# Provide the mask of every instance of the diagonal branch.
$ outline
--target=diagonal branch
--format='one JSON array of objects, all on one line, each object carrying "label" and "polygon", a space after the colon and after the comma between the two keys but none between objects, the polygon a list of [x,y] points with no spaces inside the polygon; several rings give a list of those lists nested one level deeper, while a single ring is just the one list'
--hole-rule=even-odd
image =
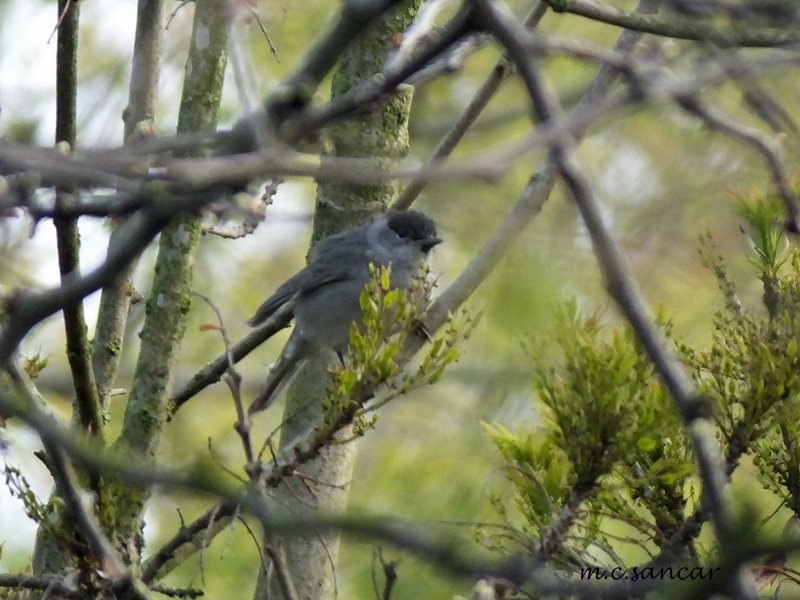
[{"label": "diagonal branch", "polygon": [[256,348],[279,331],[288,326],[294,312],[294,302],[290,301],[284,305],[269,319],[235,344],[230,347],[230,360],[227,352],[218,357],[199,371],[176,391],[172,396],[169,403],[170,417],[187,402],[208,386],[219,381],[231,363],[236,364]]},{"label": "diagonal branch", "polygon": [[165,220],[155,211],[146,210],[138,213],[126,222],[114,246],[109,248],[108,255],[104,263],[87,275],[69,277],[60,287],[39,293],[19,291],[7,301],[5,319],[0,330],[0,365],[9,359],[21,340],[35,324],[71,303],[75,302],[92,293],[113,279],[122,268],[135,256],[144,249],[165,224]]},{"label": "diagonal branch", "polygon": [[780,143],[776,140],[756,129],[743,124],[697,95],[675,98],[687,112],[693,114],[707,124],[710,128],[715,129],[733,138],[752,146],[764,157],[774,186],[781,198],[787,210],[788,221],[786,225],[788,231],[795,233],[800,233],[800,200],[793,190],[783,161],[780,155],[781,151]]},{"label": "diagonal branch", "polygon": [[[498,60],[491,72],[452,127],[440,141],[432,154],[428,159],[427,166],[432,167],[444,161],[452,152],[469,129],[475,122],[502,85],[513,73],[512,67],[505,56]],[[391,208],[395,210],[407,210],[424,188],[427,182],[423,179],[413,179],[403,190],[394,201]],[[548,5],[542,0],[538,0],[525,21],[525,26],[531,28],[536,27],[545,14]]]},{"label": "diagonal branch", "polygon": [[392,8],[400,0],[370,0],[364,1],[346,0],[338,17],[329,25],[327,30],[317,38],[312,48],[306,54],[299,65],[280,85],[267,100],[268,111],[279,118],[273,123],[280,126],[286,111],[292,111],[307,104],[323,80],[337,63],[339,58],[352,41],[356,37],[371,23]]},{"label": "diagonal branch", "polygon": [[554,11],[571,13],[591,19],[642,33],[650,33],[671,38],[704,41],[723,47],[778,47],[800,42],[800,33],[797,28],[775,29],[749,26],[736,28],[718,26],[708,20],[696,18],[691,19],[675,15],[646,15],[636,12],[625,11],[593,0],[546,0]]}]

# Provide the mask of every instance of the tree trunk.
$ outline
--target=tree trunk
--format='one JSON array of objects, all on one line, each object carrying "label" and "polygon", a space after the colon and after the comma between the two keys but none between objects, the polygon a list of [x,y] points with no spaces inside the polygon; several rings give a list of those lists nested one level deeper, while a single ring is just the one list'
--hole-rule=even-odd
[{"label": "tree trunk", "polygon": [[[268,578],[262,570],[255,595],[256,600],[282,598],[287,600],[284,585],[293,585],[298,600],[324,600],[333,598],[335,589],[335,567],[339,544],[339,535],[327,533],[279,540],[267,534],[264,541],[269,555],[278,557],[278,565],[270,565]],[[370,113],[339,123],[330,129],[330,138],[337,156],[385,158],[387,167],[407,154],[409,145],[407,128],[413,90],[410,86],[405,86],[383,106]],[[351,443],[326,447],[319,458],[304,467],[301,473],[276,491],[276,502],[283,507],[300,506],[328,514],[344,511],[356,454],[356,444]],[[318,185],[312,244],[322,238],[367,222],[386,209],[398,193],[398,182],[388,182],[363,185],[325,182]],[[345,52],[332,82],[332,95],[337,96],[380,72],[397,35],[410,25],[419,7],[419,0],[409,0],[400,4],[353,43]],[[329,382],[327,366],[336,357],[332,354],[307,363],[289,387],[284,418],[292,417],[281,428],[281,446],[286,445],[323,416],[322,404]],[[349,428],[340,434],[343,439],[350,436]]]}]

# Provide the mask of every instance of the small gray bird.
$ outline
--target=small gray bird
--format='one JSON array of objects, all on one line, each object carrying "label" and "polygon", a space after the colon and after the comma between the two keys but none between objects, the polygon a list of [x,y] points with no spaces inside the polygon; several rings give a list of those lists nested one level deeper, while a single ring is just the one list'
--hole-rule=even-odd
[{"label": "small gray bird", "polygon": [[319,349],[326,348],[336,351],[340,356],[349,347],[351,323],[361,323],[362,313],[359,300],[361,292],[370,279],[369,263],[378,268],[391,265],[391,287],[403,289],[410,285],[419,271],[421,263],[432,248],[441,242],[432,220],[418,211],[390,211],[374,222],[323,239],[312,248],[307,266],[286,281],[258,309],[248,324],[254,327],[264,322],[289,300],[296,299],[294,313],[295,327],[259,394],[249,409],[250,414],[266,409],[306,359]]}]

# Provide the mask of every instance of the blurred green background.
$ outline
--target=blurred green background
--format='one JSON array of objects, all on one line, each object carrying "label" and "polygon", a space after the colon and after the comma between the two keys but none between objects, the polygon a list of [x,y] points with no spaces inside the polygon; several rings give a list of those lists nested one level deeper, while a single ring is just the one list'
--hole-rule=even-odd
[{"label": "blurred green background", "polygon": [[[536,427],[537,413],[531,387],[531,362],[553,354],[547,331],[561,301],[574,298],[586,310],[609,306],[585,229],[576,210],[559,186],[534,222],[468,303],[470,311],[484,313],[458,364],[448,370],[440,383],[397,400],[382,411],[377,426],[362,441],[351,493],[352,509],[414,520],[452,523],[453,532],[469,538],[472,523],[493,520],[486,491],[504,489],[496,452],[480,428],[480,420],[497,421],[512,430]],[[676,336],[699,344],[708,339],[710,314],[721,303],[713,277],[699,264],[697,236],[711,228],[746,303],[754,303],[761,291],[746,258],[746,245],[732,192],[767,189],[762,159],[754,151],[709,130],[673,106],[649,106],[625,111],[594,126],[579,151],[606,213],[650,302],[674,320]],[[204,238],[193,286],[220,307],[233,340],[247,333],[246,320],[275,287],[302,265],[309,240],[314,183],[291,179],[283,184],[257,233],[240,241]],[[37,0],[6,0],[0,3],[0,136],[13,140],[52,144],[54,115],[54,44],[47,41],[56,19],[56,3]],[[134,2],[83,3],[80,60],[79,143],[85,147],[120,143],[135,12]],[[437,248],[433,266],[443,289],[455,278],[509,210],[543,155],[521,157],[500,180],[431,183],[415,206],[433,216],[446,243]],[[257,24],[244,22],[236,31],[242,46],[253,53],[256,99],[264,96],[292,66],[338,4],[329,0],[257,2],[256,6],[281,60],[276,62]],[[164,430],[160,462],[177,468],[212,450],[221,462],[240,473],[244,458],[232,426],[236,415],[226,387],[217,383],[189,403]],[[423,162],[489,72],[500,53],[491,45],[471,56],[462,72],[425,85],[416,90],[411,124],[412,162]],[[259,555],[245,527],[238,524],[215,540],[201,562],[192,559],[165,582],[174,585],[205,585],[208,598],[251,597]],[[41,222],[30,240],[31,223],[20,217],[0,220],[0,287],[55,283],[54,233],[50,222]],[[506,84],[454,155],[460,158],[527,135],[531,128],[529,104],[517,79]],[[23,345],[24,354],[40,352],[50,359],[39,380],[40,389],[66,417],[70,407],[70,386],[60,314],[40,325]],[[167,34],[157,127],[166,133],[174,131],[192,8],[175,5]],[[454,579],[387,547],[387,558],[402,557],[394,599],[467,595],[472,582]],[[150,553],[178,530],[178,509],[187,523],[210,507],[209,500],[161,490],[148,507],[146,537]],[[0,568],[6,572],[26,568],[32,546],[32,526],[23,525],[20,506],[0,492]],[[176,382],[183,381],[224,349],[218,333],[199,331],[202,324],[216,321],[209,307],[197,301],[191,312]],[[370,564],[374,545],[347,541],[340,550],[339,597],[371,598]],[[3,434],[6,460],[29,470],[34,488],[45,498],[50,486],[45,470],[30,455],[36,439],[13,423]],[[557,57],[546,61],[550,79],[568,106],[585,90],[597,68]],[[541,29],[612,45],[620,30],[573,16],[549,13]],[[248,395],[253,394],[286,338],[282,333],[240,363]],[[108,229],[104,222],[83,219],[83,263],[86,269],[103,258]],[[144,307],[132,310],[118,387],[128,387],[135,360]],[[692,44],[646,38],[645,43],[668,57],[676,71],[688,68],[696,58]],[[711,91],[708,96],[748,124],[761,125],[741,104],[742,90],[730,85]],[[780,100],[794,101],[800,91],[800,79],[776,73],[760,74],[760,83]],[[229,72],[220,123],[232,123],[243,111]],[[153,259],[152,248],[140,263],[136,278],[139,291],[147,295]],[[257,440],[277,426],[275,411],[257,418]],[[123,395],[113,400],[113,422],[118,424],[125,404]],[[762,503],[766,515],[777,504],[766,496]],[[86,300],[90,316],[96,311],[97,296]],[[516,14],[524,16],[528,5],[515,1]],[[783,105],[797,118],[797,109],[791,103]],[[634,2],[615,2],[630,9]]]}]

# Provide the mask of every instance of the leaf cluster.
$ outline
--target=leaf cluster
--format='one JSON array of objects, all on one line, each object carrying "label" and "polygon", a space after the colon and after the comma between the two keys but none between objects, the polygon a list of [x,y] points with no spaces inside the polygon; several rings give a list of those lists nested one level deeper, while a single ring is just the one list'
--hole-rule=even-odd
[{"label": "leaf cluster", "polygon": [[[562,559],[562,564],[583,564],[597,559],[599,550],[620,566],[627,566],[618,552],[627,544],[637,544],[647,552],[677,538],[691,545],[700,528],[685,529],[695,468],[682,425],[657,374],[630,330],[602,325],[601,314],[581,316],[573,304],[564,309],[554,336],[564,356],[555,366],[534,366],[534,384],[544,419],[538,430],[513,433],[495,423],[485,428],[503,457],[505,477],[513,486],[513,503],[523,521],[521,528],[513,522],[502,494],[496,493],[490,499],[505,523],[501,534],[480,540],[496,550],[508,552],[508,539]],[[701,237],[700,256],[716,279],[725,303],[711,321],[712,342],[706,349],[676,342],[697,383],[700,393],[712,406],[730,477],[745,454],[751,454],[760,482],[796,514],[800,516],[800,401],[800,251],[791,248],[778,223],[780,211],[768,197],[743,204],[741,212],[748,225],[752,252],[750,260],[762,285],[761,307],[744,308],[724,259],[716,253],[711,233]],[[610,521],[622,522],[636,533],[621,536]],[[702,524],[703,512],[692,515]]]},{"label": "leaf cluster", "polygon": [[741,212],[750,228],[751,262],[755,267],[763,289],[763,310],[745,310],[738,298],[736,287],[729,275],[724,259],[715,253],[712,235],[706,234],[701,240],[701,258],[714,274],[725,298],[725,306],[715,314],[712,326],[713,342],[707,350],[696,350],[686,345],[681,347],[703,391],[714,403],[720,435],[726,446],[726,458],[729,474],[733,472],[744,454],[751,453],[762,483],[796,511],[800,506],[800,452],[796,447],[797,429],[794,425],[800,415],[800,353],[798,349],[800,326],[800,251],[791,248],[779,225],[780,207],[770,199],[759,198],[742,203]]},{"label": "leaf cluster", "polygon": [[[604,326],[600,312],[583,317],[572,303],[562,312],[554,336],[564,356],[558,365],[535,367],[534,384],[544,418],[540,430],[514,434],[497,424],[484,426],[503,457],[505,474],[514,487],[514,504],[524,522],[520,532],[529,538],[525,545],[536,544],[554,549],[570,541],[571,552],[584,550],[592,543],[600,543],[601,516],[635,524],[656,542],[662,541],[683,517],[685,506],[684,486],[693,472],[685,439],[665,388],[629,328]],[[506,505],[497,494],[491,501],[506,523],[511,524]]]},{"label": "leaf cluster", "polygon": [[[415,335],[430,338],[422,320],[430,300],[434,282],[427,269],[423,268],[408,288],[402,289],[391,287],[391,266],[377,268],[370,264],[371,279],[361,291],[360,304],[363,314],[363,326],[353,324],[350,334],[350,349],[347,362],[331,367],[332,382],[325,405],[331,418],[343,410],[358,408],[354,432],[359,436],[375,423],[377,418],[376,409],[393,399],[423,385],[436,383],[448,366],[456,362],[460,355],[460,344],[468,338],[478,319],[468,315],[466,311],[450,316],[435,338],[431,340],[416,368],[406,369],[405,365],[410,358],[406,350],[411,337]],[[360,405],[380,386],[385,386],[386,392],[366,409]],[[367,420],[367,412],[372,413]]]}]

